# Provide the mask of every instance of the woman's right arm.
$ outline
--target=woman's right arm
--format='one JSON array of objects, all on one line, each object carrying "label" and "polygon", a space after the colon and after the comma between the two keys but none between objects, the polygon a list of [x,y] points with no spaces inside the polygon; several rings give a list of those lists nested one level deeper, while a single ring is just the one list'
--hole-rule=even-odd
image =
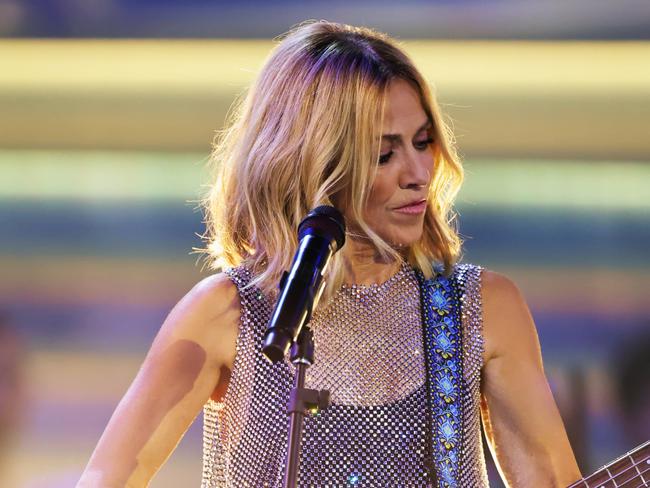
[{"label": "woman's right arm", "polygon": [[114,412],[89,461],[76,488],[145,487],[169,456],[217,386],[223,390],[224,377],[219,385],[220,373],[226,368],[230,369],[234,360],[240,312],[240,306],[237,289],[225,274],[209,276],[199,283],[173,308],[160,329],[136,377]]}]

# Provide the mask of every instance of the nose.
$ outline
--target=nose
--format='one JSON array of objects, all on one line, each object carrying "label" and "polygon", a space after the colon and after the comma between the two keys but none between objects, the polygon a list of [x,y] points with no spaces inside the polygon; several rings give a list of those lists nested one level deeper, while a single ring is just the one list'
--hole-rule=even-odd
[{"label": "nose", "polygon": [[432,166],[433,156],[430,151],[420,152],[411,149],[405,155],[402,167],[402,173],[400,179],[400,187],[403,189],[419,189],[429,185],[431,177],[430,169]]}]

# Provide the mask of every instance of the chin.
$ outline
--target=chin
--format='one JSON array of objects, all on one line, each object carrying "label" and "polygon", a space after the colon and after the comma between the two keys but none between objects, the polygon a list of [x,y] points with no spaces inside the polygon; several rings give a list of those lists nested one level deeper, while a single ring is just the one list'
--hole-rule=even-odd
[{"label": "chin", "polygon": [[402,250],[410,247],[419,242],[422,236],[422,228],[417,231],[411,232],[398,232],[394,233],[388,238],[384,238],[394,249],[398,250]]}]

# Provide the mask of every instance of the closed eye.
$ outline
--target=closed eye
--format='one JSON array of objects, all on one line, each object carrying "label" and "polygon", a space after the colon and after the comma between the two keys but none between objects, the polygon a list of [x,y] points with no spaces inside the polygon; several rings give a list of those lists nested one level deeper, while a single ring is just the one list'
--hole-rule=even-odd
[{"label": "closed eye", "polygon": [[[419,141],[415,141],[413,144],[416,150],[423,152],[434,142],[433,138],[429,138],[424,140]],[[378,165],[383,165],[387,163],[395,152],[392,150],[384,154],[381,154],[378,160]]]},{"label": "closed eye", "polygon": [[389,160],[392,155],[393,155],[394,151],[393,152],[392,150],[387,153],[383,154],[381,154],[378,160],[378,163],[381,165],[386,164]]},{"label": "closed eye", "polygon": [[414,142],[414,147],[419,151],[424,151],[434,142],[433,138],[427,138],[429,139]]}]

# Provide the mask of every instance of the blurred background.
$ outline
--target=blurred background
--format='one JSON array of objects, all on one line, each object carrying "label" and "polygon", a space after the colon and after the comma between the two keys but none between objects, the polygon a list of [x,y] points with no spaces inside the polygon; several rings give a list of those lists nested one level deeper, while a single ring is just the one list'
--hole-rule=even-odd
[{"label": "blurred background", "polygon": [[[204,166],[216,130],[222,127],[230,104],[247,88],[273,44],[272,39],[302,20],[320,18],[377,28],[398,38],[434,86],[453,129],[468,172],[458,203],[462,233],[466,241],[465,259],[509,275],[521,286],[536,320],[547,372],[584,475],[650,438],[650,191],[650,2],[640,1],[566,0],[401,1],[395,2],[163,0],[0,0],[0,477],[0,487],[70,487],[76,482],[115,406],[133,378],[154,335],[172,306],[207,272],[192,249],[201,246],[202,216],[195,205],[208,183]],[[201,470],[201,416],[151,485],[155,487],[199,486]],[[492,467],[493,486],[501,486]]]}]

